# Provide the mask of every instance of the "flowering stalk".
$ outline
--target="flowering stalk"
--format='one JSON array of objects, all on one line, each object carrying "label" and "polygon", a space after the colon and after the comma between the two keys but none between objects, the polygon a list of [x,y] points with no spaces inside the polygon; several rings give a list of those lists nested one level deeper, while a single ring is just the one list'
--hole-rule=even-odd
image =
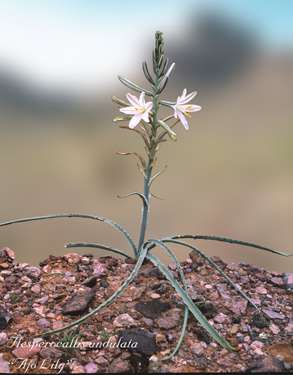
[{"label": "flowering stalk", "polygon": [[[180,121],[187,131],[188,125],[186,117],[190,117],[190,113],[198,111],[201,107],[193,105],[187,103],[195,97],[196,91],[188,95],[186,88],[176,102],[160,101],[160,95],[164,90],[168,82],[170,76],[175,66],[175,62],[169,65],[169,61],[164,54],[164,46],[162,32],[157,32],[155,38],[155,47],[153,53],[153,77],[145,61],[142,65],[143,71],[147,80],[151,85],[151,90],[147,90],[125,78],[119,77],[120,81],[129,88],[136,92],[140,92],[140,97],[138,98],[129,93],[126,96],[131,106],[122,107],[119,111],[128,117],[118,117],[113,121],[129,121],[128,128],[137,132],[142,136],[146,145],[147,156],[147,160],[141,163],[144,179],[144,189],[143,193],[144,199],[138,243],[138,255],[144,243],[147,227],[149,214],[151,193],[150,188],[152,182],[160,173],[160,172],[153,176],[154,166],[156,160],[156,156],[160,143],[165,141],[167,134],[171,139],[176,140],[176,133],[171,129]],[[174,111],[172,115],[168,116],[164,119],[159,119],[159,113],[160,105],[164,105],[170,108]],[[118,104],[124,106],[126,103],[114,96],[113,101]],[[126,155],[132,154],[138,156],[141,162],[143,158],[136,153],[119,153]],[[145,102],[145,95],[152,97],[152,102]],[[167,125],[167,121],[176,120],[172,126]],[[160,134],[159,129],[164,129]],[[139,124],[140,129],[136,129]]]},{"label": "flowering stalk", "polygon": [[[291,257],[293,254],[278,251],[252,243],[224,237],[188,234],[171,236],[160,239],[145,240],[149,213],[152,182],[163,172],[161,171],[154,173],[157,152],[161,143],[167,141],[166,137],[176,141],[176,134],[173,129],[179,121],[187,131],[189,127],[187,119],[191,113],[199,111],[202,107],[188,103],[197,95],[195,91],[188,94],[185,88],[176,101],[161,100],[160,95],[165,89],[171,74],[175,67],[175,63],[169,64],[169,60],[164,55],[164,50],[162,33],[156,32],[155,47],[153,54],[153,74],[151,74],[147,63],[143,61],[142,68],[145,76],[151,87],[150,91],[123,77],[119,77],[120,81],[134,92],[139,93],[139,98],[129,92],[126,96],[130,105],[125,101],[113,96],[112,100],[121,107],[120,111],[124,115],[115,118],[113,122],[128,121],[129,125],[120,125],[121,128],[130,130],[141,136],[145,145],[146,159],[137,152],[124,152],[118,154],[134,156],[138,162],[138,166],[144,177],[144,193],[133,192],[124,196],[125,197],[136,195],[142,199],[143,206],[139,237],[137,247],[127,229],[112,220],[101,216],[79,213],[66,213],[17,219],[0,223],[0,227],[21,223],[27,223],[37,221],[74,218],[99,221],[109,225],[122,234],[133,252],[133,258],[136,262],[132,271],[118,289],[106,300],[85,315],[61,328],[41,334],[45,336],[59,333],[80,325],[103,308],[108,306],[126,290],[131,282],[136,278],[145,259],[151,261],[170,283],[181,298],[185,307],[184,317],[180,337],[176,346],[170,355],[164,359],[170,359],[177,353],[184,339],[190,313],[212,338],[223,347],[229,350],[236,350],[210,323],[189,295],[183,269],[173,252],[166,244],[176,244],[194,251],[206,261],[252,306],[257,310],[261,312],[261,307],[255,305],[252,299],[209,257],[200,249],[181,240],[199,240],[216,241],[248,247],[277,254],[286,257]],[[76,248],[80,247],[101,249],[127,257],[131,257],[124,251],[104,244],[84,242],[66,244],[66,248]],[[158,247],[163,251],[175,262],[180,278],[179,283],[173,274],[160,259],[151,253],[154,247]],[[161,105],[165,106],[172,110],[173,114],[161,119],[159,117],[159,110]],[[151,101],[146,102],[146,96],[151,98]],[[175,120],[170,126],[166,122]]]},{"label": "flowering stalk", "polygon": [[158,92],[159,88],[159,84],[158,67],[156,66],[155,72],[156,76],[153,91],[153,114],[151,123],[152,129],[151,127],[150,145],[148,155],[148,161],[145,169],[144,184],[144,195],[147,203],[143,207],[139,238],[138,248],[139,253],[144,242],[147,227],[150,205],[150,185],[153,169],[155,159],[158,146],[157,141],[157,121],[159,106],[159,94]]}]

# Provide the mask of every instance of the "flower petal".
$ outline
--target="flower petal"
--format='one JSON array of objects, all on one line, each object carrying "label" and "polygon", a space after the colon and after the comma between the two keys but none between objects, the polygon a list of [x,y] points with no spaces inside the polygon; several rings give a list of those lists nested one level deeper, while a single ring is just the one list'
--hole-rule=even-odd
[{"label": "flower petal", "polygon": [[135,96],[129,93],[126,96],[128,100],[132,106],[138,106],[139,104],[139,99]]},{"label": "flower petal", "polygon": [[138,112],[137,108],[133,107],[122,107],[124,108],[120,108],[120,112],[125,113],[123,114],[136,115]]},{"label": "flower petal", "polygon": [[174,109],[174,118],[177,119],[178,117],[178,113],[176,105],[171,107]]},{"label": "flower petal", "polygon": [[150,112],[146,111],[142,114],[142,120],[143,120],[148,123],[149,123],[149,113]]},{"label": "flower petal", "polygon": [[197,95],[197,91],[193,91],[195,92],[192,92],[186,96],[185,96],[184,100],[183,97],[180,101],[180,104],[185,104],[189,102]]},{"label": "flower petal", "polygon": [[201,106],[195,105],[188,105],[188,110],[187,108],[186,112],[196,112],[201,110],[202,108]]},{"label": "flower petal", "polygon": [[129,128],[133,129],[134,128],[138,125],[142,118],[142,115],[140,114],[136,114],[138,115],[133,116],[129,123]]},{"label": "flower petal", "polygon": [[145,102],[145,107],[146,111],[150,112],[153,106],[153,103],[151,102],[147,102],[146,104]]},{"label": "flower petal", "polygon": [[184,116],[182,112],[178,111],[177,110],[178,116],[185,129],[187,130],[189,129],[189,125],[187,120],[185,116]]},{"label": "flower petal", "polygon": [[140,95],[139,100],[139,104],[142,106],[146,105],[145,104],[145,94],[143,91]]}]

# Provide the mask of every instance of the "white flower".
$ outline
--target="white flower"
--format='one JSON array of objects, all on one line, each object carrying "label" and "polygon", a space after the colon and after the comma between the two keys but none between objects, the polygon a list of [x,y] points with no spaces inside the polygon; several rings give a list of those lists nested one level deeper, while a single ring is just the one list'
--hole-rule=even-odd
[{"label": "white flower", "polygon": [[139,124],[141,120],[145,121],[145,122],[149,123],[150,120],[149,117],[153,104],[152,102],[145,102],[145,94],[146,93],[142,92],[139,98],[131,94],[127,94],[126,96],[131,106],[122,108],[120,110],[122,113],[133,116],[130,121],[129,124],[129,128],[133,129],[134,128]]},{"label": "white flower", "polygon": [[190,113],[200,111],[201,107],[197,105],[187,104],[188,103],[197,95],[197,92],[193,92],[187,95],[187,91],[188,90],[184,89],[181,96],[178,97],[175,105],[172,106],[174,110],[174,117],[179,119],[187,131],[189,129],[189,125],[187,120],[186,117],[191,117]]}]

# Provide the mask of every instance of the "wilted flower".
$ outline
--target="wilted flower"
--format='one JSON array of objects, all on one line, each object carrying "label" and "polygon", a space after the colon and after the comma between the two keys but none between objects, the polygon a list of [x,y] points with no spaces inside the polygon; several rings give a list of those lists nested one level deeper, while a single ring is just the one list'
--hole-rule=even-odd
[{"label": "wilted flower", "polygon": [[150,121],[149,117],[153,104],[152,102],[145,102],[145,94],[146,93],[142,92],[139,98],[129,93],[126,96],[131,106],[122,108],[120,110],[122,113],[133,116],[130,121],[129,124],[129,128],[133,129],[134,128],[139,124],[141,120],[142,120],[148,123]]},{"label": "wilted flower", "polygon": [[188,90],[184,89],[181,96],[178,97],[175,105],[172,106],[174,110],[174,117],[179,119],[187,131],[189,129],[189,125],[187,120],[185,116],[190,117],[191,117],[190,113],[200,111],[201,107],[197,105],[190,104],[186,104],[189,103],[197,94],[198,93],[194,91],[187,95],[187,91]]}]

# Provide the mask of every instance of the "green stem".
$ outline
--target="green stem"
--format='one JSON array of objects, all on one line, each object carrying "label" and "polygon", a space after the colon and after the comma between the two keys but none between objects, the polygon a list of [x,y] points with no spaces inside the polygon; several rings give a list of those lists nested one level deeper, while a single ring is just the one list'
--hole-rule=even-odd
[{"label": "green stem", "polygon": [[150,145],[148,155],[148,160],[147,165],[145,169],[144,186],[144,196],[147,203],[143,207],[139,238],[138,245],[138,252],[140,252],[145,240],[145,236],[147,228],[149,215],[150,201],[150,186],[153,169],[153,166],[157,150],[158,141],[157,143],[157,120],[159,105],[159,95],[157,94],[159,86],[159,78],[157,77],[156,79],[153,98],[153,116],[151,124],[152,128],[152,132],[150,136]]}]

